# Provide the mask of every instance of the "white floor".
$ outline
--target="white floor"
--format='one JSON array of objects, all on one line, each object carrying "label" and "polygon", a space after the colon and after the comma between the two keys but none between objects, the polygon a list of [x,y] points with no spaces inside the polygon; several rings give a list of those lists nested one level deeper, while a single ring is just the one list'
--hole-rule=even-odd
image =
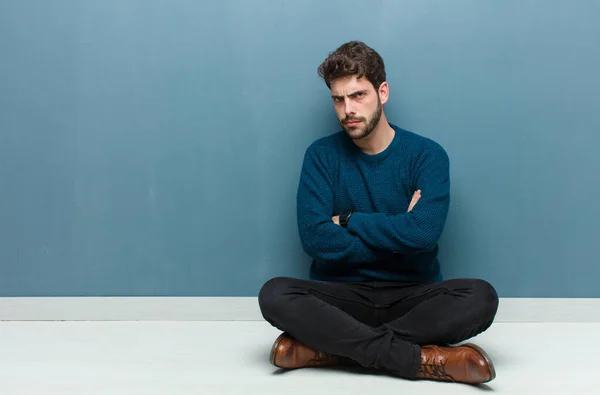
[{"label": "white floor", "polygon": [[564,394],[582,392],[595,393],[600,367],[600,347],[594,342],[600,331],[600,323],[507,324],[498,323],[474,340],[488,351],[496,366],[497,379],[483,386],[404,380],[385,375],[327,368],[318,368],[289,371],[279,370],[268,363],[268,356],[272,342],[280,332],[263,322],[7,322],[0,322],[0,395],[34,395],[157,394],[303,394],[439,394],[442,390],[444,395],[478,393],[490,390],[497,394]]}]

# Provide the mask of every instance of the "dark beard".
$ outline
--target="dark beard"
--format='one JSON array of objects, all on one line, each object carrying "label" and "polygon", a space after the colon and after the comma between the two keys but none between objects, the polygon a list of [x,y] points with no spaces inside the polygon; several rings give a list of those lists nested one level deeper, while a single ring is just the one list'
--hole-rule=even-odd
[{"label": "dark beard", "polygon": [[[382,114],[382,107],[381,102],[378,97],[377,107],[370,121],[366,124],[366,128],[359,134],[351,134],[351,129],[349,130],[345,123],[351,120],[351,118],[346,118],[341,122],[342,127],[346,130],[346,132],[350,138],[355,139],[362,139],[366,137],[372,133],[379,122]],[[352,118],[359,120],[366,121],[365,118],[356,119],[358,118]]]}]

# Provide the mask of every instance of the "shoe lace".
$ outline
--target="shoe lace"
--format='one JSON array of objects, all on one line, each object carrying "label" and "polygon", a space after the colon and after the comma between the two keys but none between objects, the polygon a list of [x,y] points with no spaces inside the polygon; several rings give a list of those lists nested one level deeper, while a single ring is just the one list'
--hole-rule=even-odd
[{"label": "shoe lace", "polygon": [[314,358],[309,361],[308,364],[313,366],[322,364],[327,363],[331,361],[336,361],[337,357],[318,350],[315,350],[315,354]]},{"label": "shoe lace", "polygon": [[421,363],[419,370],[420,375],[433,379],[452,379],[446,372],[445,368],[446,362],[441,362],[443,361],[436,362],[435,358],[431,358],[427,357],[424,362]]}]

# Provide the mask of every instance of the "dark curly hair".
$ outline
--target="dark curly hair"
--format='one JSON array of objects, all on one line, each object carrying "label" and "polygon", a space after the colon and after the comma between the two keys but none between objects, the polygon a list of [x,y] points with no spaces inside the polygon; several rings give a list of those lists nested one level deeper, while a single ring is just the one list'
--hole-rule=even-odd
[{"label": "dark curly hair", "polygon": [[383,60],[377,52],[362,42],[358,41],[351,41],[342,45],[336,50],[330,54],[318,68],[318,73],[324,80],[329,89],[331,86],[331,82],[337,78],[355,75],[359,78],[365,76],[368,81],[373,85],[376,91],[382,83],[386,81],[386,74]]}]

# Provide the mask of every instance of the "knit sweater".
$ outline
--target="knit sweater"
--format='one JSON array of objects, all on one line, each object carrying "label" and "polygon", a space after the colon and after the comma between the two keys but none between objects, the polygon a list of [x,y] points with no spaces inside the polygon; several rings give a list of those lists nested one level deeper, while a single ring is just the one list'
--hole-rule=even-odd
[{"label": "knit sweater", "polygon": [[[384,280],[422,283],[442,280],[438,255],[438,242],[446,221],[449,204],[450,181],[449,176],[449,159],[444,149],[432,140],[390,124],[395,131],[394,139],[383,152],[373,155],[365,153],[356,146],[344,131],[319,139],[310,145],[305,153],[297,195],[297,219],[301,243],[305,252],[313,258],[309,278],[318,280],[354,282]],[[347,228],[335,224],[331,219],[345,210],[353,210]],[[411,211],[407,212],[413,193],[421,189],[421,198]]]}]

